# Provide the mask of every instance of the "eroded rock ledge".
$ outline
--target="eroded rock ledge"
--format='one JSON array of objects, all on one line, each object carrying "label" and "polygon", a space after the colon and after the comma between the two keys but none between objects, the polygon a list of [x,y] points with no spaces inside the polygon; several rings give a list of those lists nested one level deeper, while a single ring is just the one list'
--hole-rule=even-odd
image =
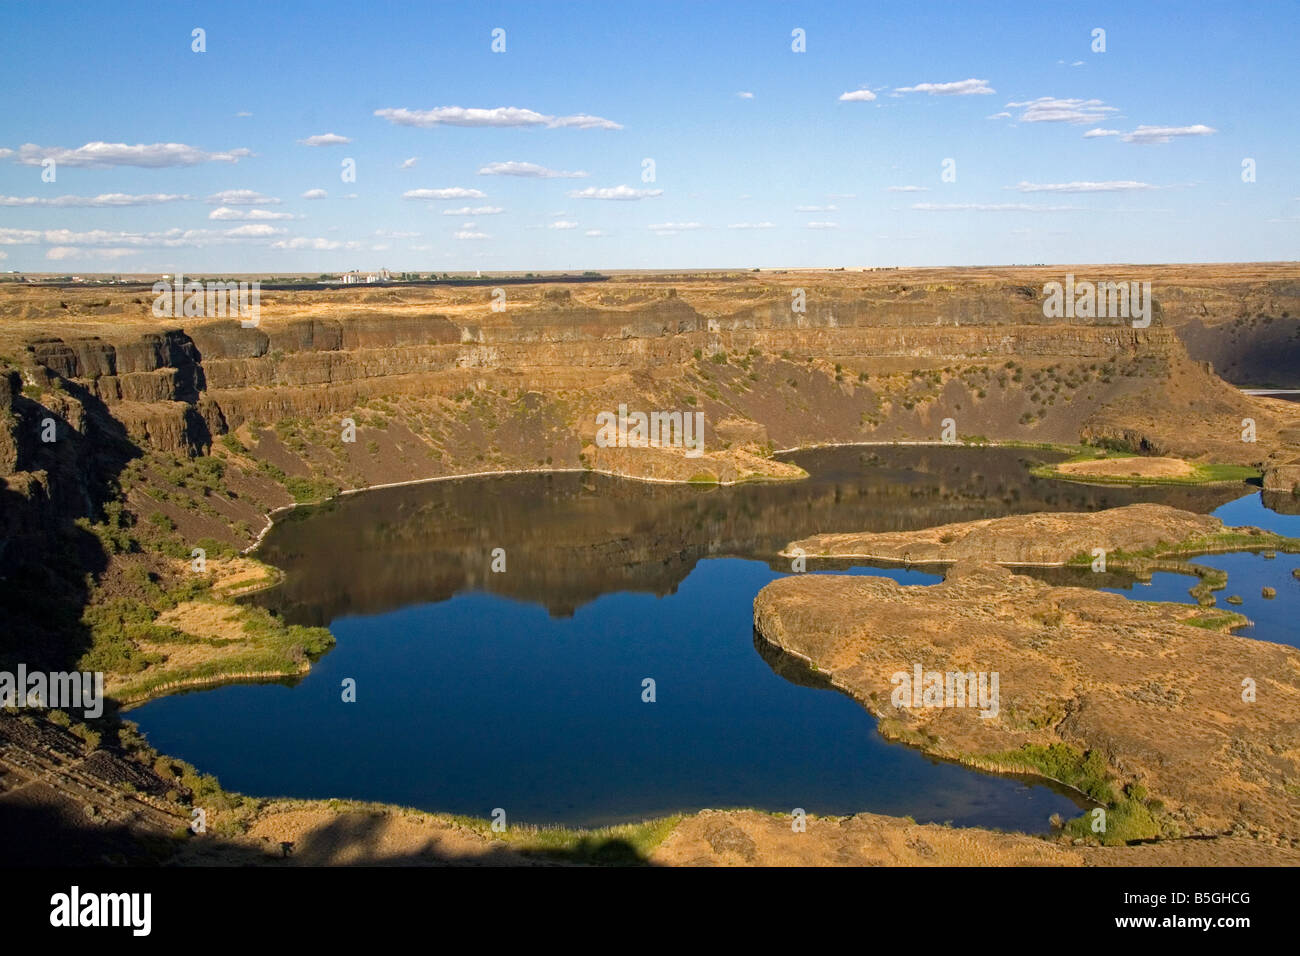
[{"label": "eroded rock ledge", "polygon": [[[781,554],[789,556],[799,550],[811,557],[872,559],[905,563],[950,563],[963,560],[985,561],[1004,565],[1059,566],[1099,548],[1108,552],[1139,552],[1199,539],[1212,551],[1212,537],[1226,533],[1222,520],[1150,502],[1089,513],[1040,513],[948,524],[916,531],[872,533],[828,533],[815,535],[792,542]],[[1247,537],[1256,529],[1231,529]]]},{"label": "eroded rock ledge", "polygon": [[[1063,744],[1082,752],[1099,752],[1119,785],[1139,784],[1162,801],[1164,819],[1185,835],[1245,833],[1271,845],[1300,847],[1300,654],[1294,649],[1191,625],[1203,612],[1191,606],[1143,603],[1082,588],[1050,586],[992,564],[961,563],[938,585],[905,587],[887,578],[819,575],[787,577],[768,584],[754,600],[755,628],[766,641],[809,661],[881,719],[881,730],[934,754],[991,769],[1010,769],[1004,755],[1032,746]],[[897,708],[891,704],[891,675],[920,663],[926,671],[999,672],[1000,712],[987,720],[971,707]],[[1243,682],[1249,678],[1258,688],[1254,702],[1243,701]]]}]

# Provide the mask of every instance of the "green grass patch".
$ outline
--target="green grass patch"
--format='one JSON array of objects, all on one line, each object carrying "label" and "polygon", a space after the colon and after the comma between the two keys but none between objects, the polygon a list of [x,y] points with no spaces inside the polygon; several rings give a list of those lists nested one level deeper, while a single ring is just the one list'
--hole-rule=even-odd
[{"label": "green grass patch", "polygon": [[1063,832],[1070,837],[1097,841],[1105,845],[1124,845],[1133,841],[1154,839],[1167,835],[1167,828],[1159,818],[1162,805],[1149,799],[1145,787],[1135,783],[1120,793],[1100,751],[1094,750],[1084,753],[1064,743],[1056,743],[1048,746],[1027,745],[1019,750],[987,755],[984,759],[1002,767],[1021,768],[1025,772],[1041,775],[1076,789],[1103,806],[1105,823],[1102,831],[1094,830],[1096,815],[1092,809],[1066,822]]},{"label": "green grass patch", "polygon": [[[1136,486],[1137,485],[1169,485],[1182,486],[1244,482],[1259,479],[1263,473],[1258,469],[1250,466],[1208,463],[1210,464],[1192,464],[1192,473],[1184,476],[1150,477],[1070,474],[1061,472],[1057,464],[1039,464],[1030,468],[1030,473],[1035,477],[1089,484]],[[1080,452],[1060,464],[1098,459],[1102,456],[1093,452]]]}]

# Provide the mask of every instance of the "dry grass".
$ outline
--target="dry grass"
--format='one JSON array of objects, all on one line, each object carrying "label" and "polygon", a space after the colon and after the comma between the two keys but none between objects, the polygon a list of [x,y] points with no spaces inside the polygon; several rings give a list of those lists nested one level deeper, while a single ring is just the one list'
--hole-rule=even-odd
[{"label": "dry grass", "polygon": [[1193,474],[1194,469],[1191,464],[1181,459],[1157,457],[1126,457],[1067,462],[1058,465],[1057,470],[1066,475],[1153,478],[1187,477]]}]

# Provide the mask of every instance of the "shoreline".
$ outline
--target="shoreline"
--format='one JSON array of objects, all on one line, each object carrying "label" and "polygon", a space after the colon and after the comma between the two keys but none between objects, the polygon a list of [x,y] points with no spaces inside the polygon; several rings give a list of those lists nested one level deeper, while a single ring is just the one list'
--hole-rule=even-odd
[{"label": "shoreline", "polygon": [[703,488],[726,487],[770,482],[801,481],[811,476],[806,473],[802,476],[790,478],[749,478],[732,481],[717,480],[709,482],[651,477],[591,468],[548,468],[494,470],[427,477],[339,490],[337,494],[317,501],[297,502],[276,508],[266,513],[267,523],[250,545],[237,553],[241,556],[248,556],[257,548],[273,527],[275,517],[302,507],[315,507],[346,496],[387,489],[458,480],[534,474],[590,474],[654,484],[684,485]]},{"label": "shoreline", "polygon": [[[496,470],[440,475],[345,489],[328,498],[307,502],[296,502],[275,508],[265,514],[268,522],[250,545],[238,552],[240,556],[250,555],[261,543],[273,526],[275,517],[302,507],[313,507],[347,496],[373,491],[445,481],[529,474],[563,474],[584,473],[649,483],[687,485],[702,487],[727,487],[771,481],[803,480],[809,476],[805,474],[802,478],[776,479],[753,478],[736,481],[695,482],[690,480],[658,478],[591,468],[544,467]],[[772,450],[772,456],[829,448],[933,446],[963,448],[1024,448],[1066,453],[1074,447],[1051,442],[1037,443],[988,441],[977,443],[918,440],[904,441],[821,442]]]}]

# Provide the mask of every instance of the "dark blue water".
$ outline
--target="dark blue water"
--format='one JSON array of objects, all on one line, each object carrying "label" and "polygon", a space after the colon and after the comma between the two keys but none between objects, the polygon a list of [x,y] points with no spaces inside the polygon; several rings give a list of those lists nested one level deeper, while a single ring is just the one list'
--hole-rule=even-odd
[{"label": "dark blue water", "polygon": [[[512,820],[586,825],[622,822],[681,810],[743,806],[822,813],[882,812],[929,821],[1043,831],[1052,812],[1075,815],[1078,806],[1050,789],[930,760],[913,750],[883,741],[865,709],[837,691],[796,684],[777,674],[754,648],[751,598],[777,574],[758,560],[702,560],[671,597],[619,593],[602,596],[567,618],[553,618],[540,606],[476,592],[379,615],[343,617],[331,625],[339,643],[298,686],[242,685],[166,698],[133,712],[154,746],[192,761],[242,793],[304,797],[343,796],[481,816],[501,806]],[[919,572],[871,570],[910,584],[932,583],[937,577]],[[341,702],[342,679],[357,680],[357,702]],[[642,702],[643,678],[655,680],[656,702]]]},{"label": "dark blue water", "polygon": [[[1300,566],[1300,554],[1277,553],[1272,560],[1254,552],[1237,553],[1190,556],[1187,561],[1227,571],[1227,588],[1213,592],[1218,607],[1244,614],[1253,621],[1251,626],[1238,629],[1233,633],[1300,648],[1300,581],[1291,572]],[[1259,527],[1289,536],[1300,537],[1300,515],[1282,515],[1264,508],[1256,492],[1217,509],[1212,513],[1231,526],[1247,525]],[[1198,581],[1194,576],[1169,573],[1155,573],[1149,583],[1137,582],[1125,589],[1105,588],[1136,600],[1192,603],[1189,591]],[[1264,586],[1274,587],[1277,597],[1269,599],[1261,597]],[[1243,604],[1229,604],[1225,599],[1232,595],[1241,596]]]},{"label": "dark blue water", "polygon": [[[647,484],[583,475],[500,477],[371,492],[288,515],[266,539],[262,556],[286,570],[286,581],[266,598],[287,620],[329,625],[338,642],[297,684],[234,685],[160,699],[131,712],[153,745],[217,775],[228,789],[264,796],[362,799],[483,817],[501,806],[512,821],[596,826],[679,811],[740,806],[830,814],[872,811],[929,821],[1043,832],[1050,814],[1075,815],[1077,804],[1051,789],[939,762],[879,737],[871,714],[802,666],[753,638],[751,605],[757,592],[787,568],[773,557],[787,542],[820,530],[902,530],[973,518],[1046,510],[1090,510],[1149,499],[1207,512],[1231,495],[1221,489],[1092,487],[1032,478],[1022,449],[823,449],[797,458],[813,476],[802,482],[717,489]],[[886,574],[906,584],[932,584],[937,576],[912,571],[863,568],[851,573]],[[490,573],[487,554],[499,545],[510,555],[507,574]],[[341,702],[341,681],[357,681],[357,702]],[[642,702],[643,679],[655,680],[656,702]]]}]

